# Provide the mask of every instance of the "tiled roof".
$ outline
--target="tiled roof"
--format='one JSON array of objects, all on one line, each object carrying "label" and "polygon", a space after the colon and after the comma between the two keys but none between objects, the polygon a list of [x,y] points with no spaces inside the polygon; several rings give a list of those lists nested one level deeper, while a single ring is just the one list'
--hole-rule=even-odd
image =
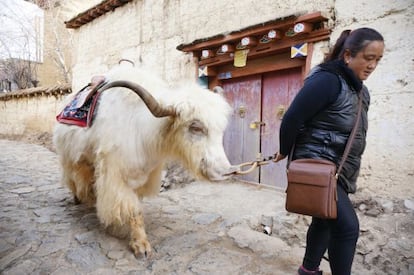
[{"label": "tiled roof", "polygon": [[60,95],[67,94],[72,92],[71,85],[69,84],[65,84],[61,85],[58,85],[50,87],[41,87],[31,88],[20,90],[4,93],[0,93],[0,101],[6,101],[15,98],[29,97],[47,95]]},{"label": "tiled roof", "polygon": [[65,22],[66,27],[69,28],[73,28],[75,29],[81,27],[81,26],[90,22],[104,14],[128,3],[129,2],[134,1],[132,0],[105,0],[100,3],[81,13],[76,16],[68,21]]}]

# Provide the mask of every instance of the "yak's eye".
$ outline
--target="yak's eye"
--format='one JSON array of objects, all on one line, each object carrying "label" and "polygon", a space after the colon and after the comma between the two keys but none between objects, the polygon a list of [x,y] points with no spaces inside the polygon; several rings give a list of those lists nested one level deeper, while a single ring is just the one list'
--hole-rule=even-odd
[{"label": "yak's eye", "polygon": [[192,134],[201,135],[205,135],[207,134],[207,130],[203,123],[197,120],[194,121],[190,123],[189,129]]}]

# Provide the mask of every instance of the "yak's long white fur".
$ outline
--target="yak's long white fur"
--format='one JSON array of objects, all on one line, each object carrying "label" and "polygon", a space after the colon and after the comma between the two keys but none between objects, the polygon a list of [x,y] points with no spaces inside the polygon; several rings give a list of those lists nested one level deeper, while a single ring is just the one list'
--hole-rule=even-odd
[{"label": "yak's long white fur", "polygon": [[[178,159],[197,176],[211,180],[222,179],[222,175],[232,169],[225,155],[222,143],[223,133],[227,124],[227,118],[230,112],[230,107],[221,95],[213,93],[195,84],[187,84],[171,89],[160,79],[142,69],[119,65],[106,75],[108,81],[125,80],[137,83],[146,89],[164,106],[173,106],[177,114],[173,117],[156,118],[152,115],[139,97],[127,88],[113,88],[103,92],[91,128],[83,128],[61,124],[56,125],[54,133],[54,143],[63,168],[63,181],[72,191],[77,198],[84,202],[95,202],[100,220],[107,225],[115,224],[122,225],[128,223],[132,218],[140,214],[139,197],[157,194],[159,192],[161,170],[166,159]],[[203,126],[202,132],[190,127],[192,125]],[[141,245],[136,245],[138,250],[144,249]]]}]

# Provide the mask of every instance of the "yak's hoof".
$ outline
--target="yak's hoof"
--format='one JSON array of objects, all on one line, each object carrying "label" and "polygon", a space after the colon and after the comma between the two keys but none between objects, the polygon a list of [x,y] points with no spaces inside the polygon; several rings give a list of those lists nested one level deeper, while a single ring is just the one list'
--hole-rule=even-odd
[{"label": "yak's hoof", "polygon": [[74,196],[74,201],[75,205],[77,205],[81,204],[81,201],[76,197],[78,196]]},{"label": "yak's hoof", "polygon": [[129,244],[134,253],[135,257],[137,257],[137,258],[141,255],[142,255],[146,258],[150,258],[152,255],[151,245],[150,244],[146,239],[140,240],[139,240],[134,239],[130,241],[130,244]]}]

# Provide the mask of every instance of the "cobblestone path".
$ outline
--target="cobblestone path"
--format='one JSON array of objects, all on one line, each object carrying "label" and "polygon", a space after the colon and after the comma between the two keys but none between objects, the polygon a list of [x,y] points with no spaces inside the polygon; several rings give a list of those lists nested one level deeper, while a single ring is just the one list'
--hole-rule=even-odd
[{"label": "cobblestone path", "polygon": [[[75,204],[69,191],[59,184],[60,172],[56,154],[41,146],[14,141],[0,139],[0,274],[51,274],[55,275],[76,274],[173,274],[182,275],[215,274],[224,275],[243,274],[295,274],[303,255],[306,227],[310,218],[286,213],[284,209],[284,193],[272,189],[235,182],[216,183],[196,182],[162,192],[158,197],[143,200],[143,208],[147,234],[155,252],[151,258],[135,258],[128,247],[128,241],[111,236],[99,223],[94,208]],[[374,274],[414,274],[414,198],[409,193],[406,199],[377,198],[360,192],[359,196],[353,198],[360,220],[361,232],[353,267],[353,274],[359,275]],[[263,232],[263,225],[270,223],[273,231],[270,236]],[[328,263],[323,260],[321,268],[329,275]]]},{"label": "cobblestone path", "polygon": [[[144,209],[147,234],[155,252],[151,259],[135,258],[128,248],[127,241],[110,236],[100,225],[94,208],[74,204],[72,196],[59,182],[60,172],[56,155],[42,146],[5,140],[0,141],[0,273],[5,274],[258,274],[277,274],[286,269],[293,273],[297,265],[290,262],[300,259],[300,254],[291,259],[291,253],[287,253],[288,247],[282,240],[270,237],[252,229],[259,224],[262,215],[273,216],[278,202],[274,193],[253,187],[233,183],[225,184],[195,183],[182,188],[161,193],[158,197],[144,201]],[[283,252],[283,257],[275,261],[276,257]],[[282,199],[278,208],[282,209]]]}]

